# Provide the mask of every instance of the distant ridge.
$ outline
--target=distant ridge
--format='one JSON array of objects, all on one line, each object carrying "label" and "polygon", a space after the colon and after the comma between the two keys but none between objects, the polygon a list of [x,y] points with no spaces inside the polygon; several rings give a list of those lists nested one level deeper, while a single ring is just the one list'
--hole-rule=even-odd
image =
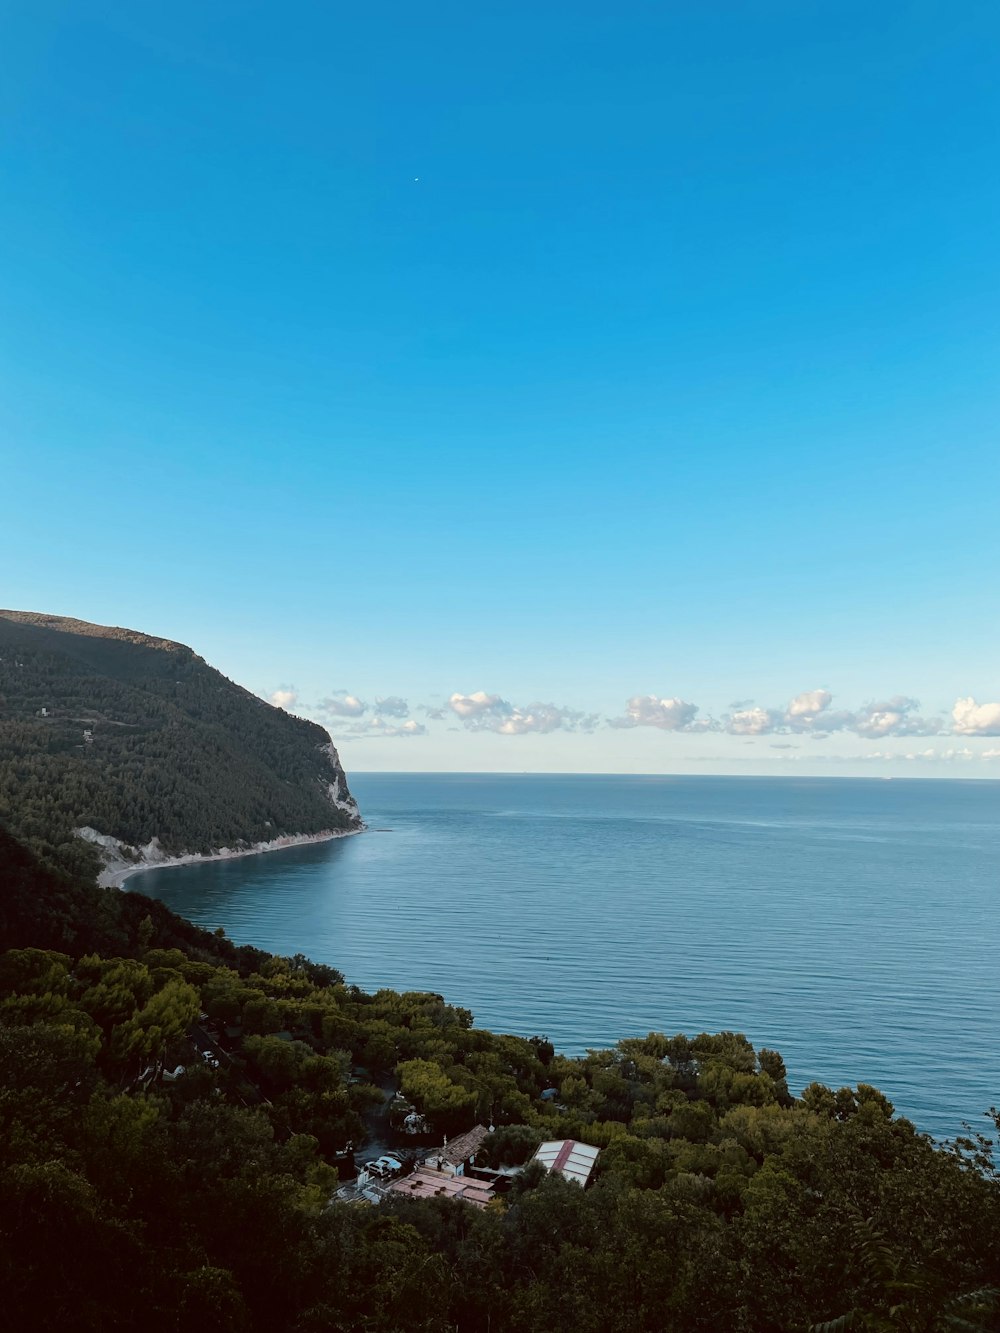
[{"label": "distant ridge", "polygon": [[[223,676],[186,645],[127,628],[105,626],[40,612],[0,610],[0,822],[8,826],[50,869],[93,878],[110,855],[123,864],[252,849],[258,845],[353,832],[363,827],[336,750],[322,726],[279,710]],[[86,827],[90,845],[78,834]]]},{"label": "distant ridge", "polygon": [[114,626],[105,626],[72,618],[37,612],[0,609],[0,616],[16,623],[42,630],[46,629],[61,633],[70,633],[87,637],[107,639],[138,644],[163,650],[172,650],[192,651],[183,644],[127,628]]}]

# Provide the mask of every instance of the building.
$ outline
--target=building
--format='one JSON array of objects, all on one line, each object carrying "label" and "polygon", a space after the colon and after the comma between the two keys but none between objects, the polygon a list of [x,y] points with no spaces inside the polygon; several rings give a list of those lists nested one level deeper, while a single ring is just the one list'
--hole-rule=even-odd
[{"label": "building", "polygon": [[569,1180],[574,1180],[583,1187],[587,1185],[600,1151],[598,1148],[574,1140],[544,1141],[536,1151],[532,1160],[540,1162],[548,1171],[557,1173]]},{"label": "building", "polygon": [[425,1199],[432,1198],[444,1198],[464,1201],[480,1209],[485,1208],[495,1195],[491,1183],[444,1171],[439,1171],[426,1166],[418,1168],[409,1175],[395,1180],[389,1184],[386,1193],[396,1193],[405,1197]]},{"label": "building", "polygon": [[472,1161],[491,1131],[480,1124],[472,1129],[450,1140],[446,1137],[441,1148],[431,1150],[427,1155],[425,1161],[429,1168],[451,1175],[464,1176],[466,1168]]}]

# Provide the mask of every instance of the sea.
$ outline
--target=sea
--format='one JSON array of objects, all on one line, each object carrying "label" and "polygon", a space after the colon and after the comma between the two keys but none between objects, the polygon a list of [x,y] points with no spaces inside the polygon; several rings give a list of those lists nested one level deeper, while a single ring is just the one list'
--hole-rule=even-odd
[{"label": "sea", "polygon": [[875,1084],[922,1130],[942,1139],[990,1126],[984,1113],[1000,1101],[1000,781],[724,777],[356,774],[350,782],[369,829],[362,835],[256,857],[146,872],[127,883],[203,926],[279,954],[303,953],[336,967],[361,988],[433,991],[474,1012],[476,1023],[498,1031],[549,1037],[559,1051],[576,1055],[636,1035],[736,1031],[784,1056],[793,1093],[816,1079],[830,1086]]}]

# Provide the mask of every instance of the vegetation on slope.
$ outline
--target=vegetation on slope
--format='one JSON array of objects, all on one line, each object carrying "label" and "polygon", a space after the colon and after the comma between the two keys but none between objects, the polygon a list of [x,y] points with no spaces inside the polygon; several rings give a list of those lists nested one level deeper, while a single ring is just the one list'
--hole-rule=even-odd
[{"label": "vegetation on slope", "polygon": [[[923,1330],[996,1327],[990,1288],[1000,1284],[1000,1188],[985,1141],[945,1150],[915,1131],[874,1088],[809,1088],[801,1099],[789,1097],[781,1058],[732,1033],[690,1039],[652,1034],[576,1060],[557,1056],[547,1041],[492,1034],[433,994],[361,993],[332,969],[242,948],[193,927],[142,896],[68,885],[6,837],[0,843],[0,1078],[0,1282],[11,1327],[54,1330],[318,1330],[625,1333],[643,1331],[777,1333],[845,1315],[843,1327]],[[527,1170],[507,1200],[479,1213],[461,1202],[401,1200],[375,1208],[332,1202],[333,1162],[377,1093],[350,1072],[362,1067],[379,1082],[393,1070],[438,1132],[453,1133],[489,1116],[497,1128],[487,1147],[496,1160],[524,1161],[541,1138],[577,1137],[603,1148],[590,1190]],[[234,1034],[232,1056],[215,1069],[196,1058],[191,1041],[202,1015]],[[176,1061],[189,1071],[172,1082],[159,1073]]]},{"label": "vegetation on slope", "polygon": [[185,646],[134,632],[30,613],[0,611],[0,819],[53,870],[93,877],[99,867],[98,852],[75,836],[73,830],[86,825],[138,848],[157,838],[166,852],[196,851],[266,841],[282,836],[357,827],[357,815],[331,802],[330,784],[347,799],[347,782],[325,731],[318,725],[276,709],[225,678]]}]

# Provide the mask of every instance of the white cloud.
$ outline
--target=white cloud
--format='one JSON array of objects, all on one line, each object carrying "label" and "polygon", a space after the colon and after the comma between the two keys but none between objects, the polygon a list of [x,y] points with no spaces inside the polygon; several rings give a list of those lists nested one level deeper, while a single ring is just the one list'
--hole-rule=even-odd
[{"label": "white cloud", "polygon": [[274,707],[290,711],[298,704],[298,692],[294,686],[281,686],[273,691],[269,697],[269,701]]},{"label": "white cloud", "polygon": [[495,718],[505,717],[511,713],[513,707],[498,695],[478,691],[467,695],[456,692],[450,696],[448,707],[464,721],[489,716]]},{"label": "white cloud", "polygon": [[660,698],[655,695],[638,695],[627,699],[625,716],[608,720],[610,726],[617,728],[652,727],[667,731],[707,730],[710,724],[706,721],[695,721],[699,706],[676,697]]},{"label": "white cloud", "polygon": [[337,691],[332,695],[320,700],[317,706],[317,710],[323,717],[358,717],[364,714],[367,708],[367,704],[345,691]]},{"label": "white cloud", "polygon": [[377,698],[375,702],[376,711],[379,715],[405,719],[409,714],[409,707],[406,700],[398,696],[390,696],[383,698]]},{"label": "white cloud", "polygon": [[1000,736],[1000,702],[978,704],[974,698],[970,696],[956,700],[952,713],[954,733],[959,735]]},{"label": "white cloud", "polygon": [[928,720],[915,713],[920,703],[915,699],[903,696],[895,696],[887,701],[875,702],[866,705],[854,715],[849,728],[860,736],[877,739],[893,736],[913,736],[938,734],[941,730],[941,722],[937,720]]},{"label": "white cloud", "polygon": [[723,720],[722,727],[733,735],[760,735],[800,733],[824,734],[850,727],[854,719],[852,714],[845,712],[832,712],[829,707],[834,696],[827,689],[813,689],[801,693],[792,698],[782,710],[752,706],[752,701],[740,707],[735,707]]},{"label": "white cloud", "polygon": [[802,692],[790,701],[786,710],[786,715],[789,719],[796,718],[812,718],[821,713],[829,707],[833,697],[825,688]]},{"label": "white cloud", "polygon": [[782,715],[774,710],[757,707],[753,707],[736,711],[728,715],[724,722],[725,730],[734,735],[751,736],[770,734],[780,729],[783,721]]},{"label": "white cloud", "polygon": [[470,694],[452,693],[448,706],[461,720],[467,730],[492,732],[503,735],[546,734],[556,731],[592,731],[600,718],[595,714],[585,714],[579,711],[549,703],[536,702],[523,706],[516,706],[496,694],[479,691]]},{"label": "white cloud", "polygon": [[543,703],[533,703],[522,709],[515,707],[507,717],[497,723],[492,729],[502,735],[519,735],[531,732],[546,734],[559,730],[570,731],[592,731],[600,718],[595,714],[588,715],[571,709]]}]

